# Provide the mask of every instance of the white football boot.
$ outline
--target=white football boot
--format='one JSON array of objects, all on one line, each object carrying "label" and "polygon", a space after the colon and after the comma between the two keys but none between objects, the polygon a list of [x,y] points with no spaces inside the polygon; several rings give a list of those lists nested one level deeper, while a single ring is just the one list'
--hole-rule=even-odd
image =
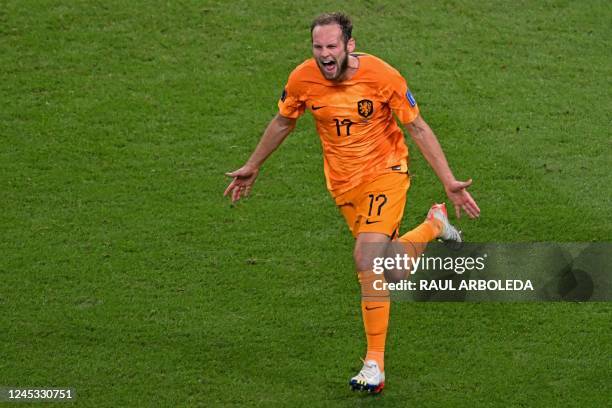
[{"label": "white football boot", "polygon": [[427,219],[430,220],[436,219],[440,221],[443,225],[442,230],[438,238],[445,242],[454,243],[458,244],[462,242],[462,233],[455,227],[451,224],[448,218],[445,203],[440,204],[434,204],[430,209],[427,215]]},{"label": "white football boot", "polygon": [[370,393],[380,393],[384,387],[385,375],[380,369],[376,361],[374,360],[367,360],[358,374],[349,381],[350,388],[354,391],[364,391]]}]

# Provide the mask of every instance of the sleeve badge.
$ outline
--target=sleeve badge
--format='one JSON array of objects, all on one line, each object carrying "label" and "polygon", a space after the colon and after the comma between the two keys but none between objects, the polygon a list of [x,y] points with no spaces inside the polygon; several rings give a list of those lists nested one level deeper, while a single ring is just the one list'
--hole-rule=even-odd
[{"label": "sleeve badge", "polygon": [[415,107],[416,105],[416,101],[409,89],[406,94],[406,97],[411,107]]}]

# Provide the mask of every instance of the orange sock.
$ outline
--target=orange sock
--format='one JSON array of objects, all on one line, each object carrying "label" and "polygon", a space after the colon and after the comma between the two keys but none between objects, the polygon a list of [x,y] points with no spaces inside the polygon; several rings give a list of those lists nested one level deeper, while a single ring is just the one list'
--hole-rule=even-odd
[{"label": "orange sock", "polygon": [[407,254],[412,258],[416,258],[423,253],[428,243],[439,236],[442,226],[440,221],[436,219],[431,220],[427,220],[412,230],[398,238],[398,241],[403,244]]},{"label": "orange sock", "polygon": [[362,314],[367,341],[367,351],[365,360],[375,360],[384,373],[384,357],[386,337],[388,327],[390,307],[390,302],[388,301],[361,301]]},{"label": "orange sock", "polygon": [[380,283],[374,285],[374,281],[381,280],[385,282],[384,275],[379,275],[375,274],[371,271],[363,271],[358,273],[362,296],[361,308],[367,343],[367,352],[365,360],[375,360],[378,364],[381,370],[384,371],[384,356],[386,337],[389,319],[390,306],[389,293],[387,290],[376,290],[375,287],[380,287]]},{"label": "orange sock", "polygon": [[440,234],[442,227],[441,221],[434,219],[425,221],[421,224],[412,230],[401,236],[398,240],[401,242],[406,242],[427,243],[431,241],[436,238]]}]

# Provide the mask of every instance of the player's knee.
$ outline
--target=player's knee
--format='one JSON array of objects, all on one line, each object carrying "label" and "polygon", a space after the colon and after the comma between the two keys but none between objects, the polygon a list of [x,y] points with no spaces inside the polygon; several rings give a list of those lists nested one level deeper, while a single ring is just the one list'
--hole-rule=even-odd
[{"label": "player's knee", "polygon": [[358,271],[362,271],[371,270],[373,266],[373,258],[370,252],[365,250],[358,245],[354,250],[353,256],[357,272]]}]

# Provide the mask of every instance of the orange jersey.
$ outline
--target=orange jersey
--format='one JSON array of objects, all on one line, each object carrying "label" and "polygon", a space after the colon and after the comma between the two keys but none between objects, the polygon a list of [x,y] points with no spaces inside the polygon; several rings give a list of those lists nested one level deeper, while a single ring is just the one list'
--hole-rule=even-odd
[{"label": "orange jersey", "polygon": [[407,172],[408,151],[403,133],[396,121],[393,114],[404,124],[410,123],[419,115],[418,107],[408,88],[406,81],[398,71],[377,57],[357,53],[352,55],[360,59],[358,70],[350,80],[335,83],[324,78],[313,58],[306,60],[291,73],[278,105],[280,115],[290,118],[299,118],[308,108],[314,116],[318,133],[321,139],[324,157],[324,170],[328,189],[334,197],[372,179],[381,174],[396,171]]}]

